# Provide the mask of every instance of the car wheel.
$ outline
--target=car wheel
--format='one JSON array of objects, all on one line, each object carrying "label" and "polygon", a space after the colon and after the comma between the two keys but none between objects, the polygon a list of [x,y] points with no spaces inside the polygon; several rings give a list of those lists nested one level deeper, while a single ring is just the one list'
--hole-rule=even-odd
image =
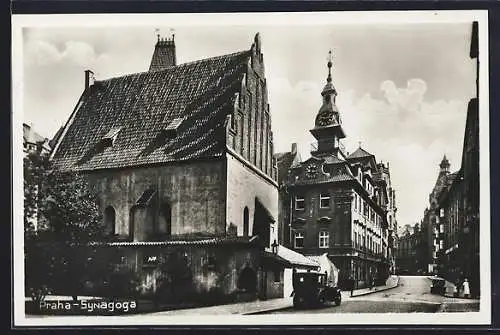
[{"label": "car wheel", "polygon": [[297,309],[302,307],[303,305],[303,303],[300,298],[299,298],[295,295],[293,299],[293,304],[294,308],[298,308]]},{"label": "car wheel", "polygon": [[336,306],[339,306],[341,303],[341,296],[339,296],[335,298],[334,302]]}]

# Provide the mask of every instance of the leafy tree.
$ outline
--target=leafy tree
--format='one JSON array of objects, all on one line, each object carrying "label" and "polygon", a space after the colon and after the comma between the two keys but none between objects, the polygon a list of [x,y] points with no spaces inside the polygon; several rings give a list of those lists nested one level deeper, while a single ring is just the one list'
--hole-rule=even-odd
[{"label": "leafy tree", "polygon": [[84,176],[74,172],[67,172],[58,170],[53,167],[47,156],[36,153],[30,153],[24,160],[24,212],[26,287],[35,299],[43,299],[43,295],[50,291],[61,291],[71,294],[75,299],[82,287],[82,282],[89,271],[88,260],[96,251],[88,242],[103,241],[103,228],[100,214],[95,196],[91,190]]}]

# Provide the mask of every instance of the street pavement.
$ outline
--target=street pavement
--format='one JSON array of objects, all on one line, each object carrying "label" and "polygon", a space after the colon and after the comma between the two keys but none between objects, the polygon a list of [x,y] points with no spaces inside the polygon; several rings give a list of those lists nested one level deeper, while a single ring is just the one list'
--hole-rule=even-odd
[{"label": "street pavement", "polygon": [[[380,287],[375,290],[364,289],[356,291],[352,298],[349,291],[342,291],[342,302],[339,307],[332,304],[327,304],[319,308],[303,310],[293,308],[292,298],[271,299],[266,301],[257,301],[213,306],[209,307],[180,309],[155,312],[146,312],[142,314],[125,314],[120,317],[146,318],[154,316],[174,316],[233,315],[309,313],[409,313],[418,312],[422,313],[479,311],[479,300],[446,297],[430,293],[431,280],[424,276],[402,276],[396,281],[391,279],[392,283],[385,287]],[[65,316],[52,316],[49,318],[59,318]],[[29,316],[36,318],[49,316]],[[79,316],[84,319],[89,316]]]},{"label": "street pavement", "polygon": [[407,313],[412,313],[416,312],[425,313],[464,311],[479,311],[479,304],[478,300],[446,297],[430,293],[430,285],[431,281],[425,276],[401,276],[398,287],[385,291],[377,292],[367,295],[350,297],[349,292],[343,292],[342,301],[341,306],[325,305],[324,307],[303,311],[292,308],[277,310],[268,313],[272,314],[301,313]]}]

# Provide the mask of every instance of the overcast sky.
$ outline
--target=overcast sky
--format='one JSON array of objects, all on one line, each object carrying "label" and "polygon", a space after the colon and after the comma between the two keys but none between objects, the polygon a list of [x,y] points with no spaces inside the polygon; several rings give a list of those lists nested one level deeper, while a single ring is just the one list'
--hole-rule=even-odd
[{"label": "overcast sky", "polygon": [[[338,104],[347,138],[343,141],[349,152],[355,151],[360,140],[363,148],[376,156],[377,161],[389,162],[393,186],[396,190],[399,225],[413,224],[421,219],[439,171],[439,165],[444,153],[450,159],[452,172],[460,168],[467,103],[475,94],[475,62],[469,59],[469,49],[471,24],[460,23],[375,25],[282,26],[200,27],[160,27],[162,35],[169,36],[169,28],[174,28],[178,63],[249,49],[256,31],[261,34],[275,142],[275,151],[289,151],[292,142],[297,142],[303,159],[309,158],[310,142],[314,141],[308,130],[313,127],[315,116],[321,105],[320,93],[327,76],[326,62],[328,50],[333,49],[333,82],[338,91]],[[24,28],[24,121],[30,123],[42,136],[51,137],[70,115],[84,87],[84,69],[93,69],[98,80],[148,70],[156,39],[155,27],[137,28]]]}]

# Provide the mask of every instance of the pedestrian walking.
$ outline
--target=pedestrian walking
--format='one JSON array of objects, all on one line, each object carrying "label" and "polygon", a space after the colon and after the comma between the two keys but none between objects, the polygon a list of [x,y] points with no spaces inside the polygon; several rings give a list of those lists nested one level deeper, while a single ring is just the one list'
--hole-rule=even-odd
[{"label": "pedestrian walking", "polygon": [[351,297],[353,296],[353,292],[355,287],[355,281],[353,277],[351,275],[349,278],[350,295]]},{"label": "pedestrian walking", "polygon": [[458,295],[458,283],[457,283],[453,285],[453,297],[457,297]]},{"label": "pedestrian walking", "polygon": [[465,298],[469,298],[470,296],[470,290],[469,283],[467,278],[465,278],[463,285],[463,293]]}]

